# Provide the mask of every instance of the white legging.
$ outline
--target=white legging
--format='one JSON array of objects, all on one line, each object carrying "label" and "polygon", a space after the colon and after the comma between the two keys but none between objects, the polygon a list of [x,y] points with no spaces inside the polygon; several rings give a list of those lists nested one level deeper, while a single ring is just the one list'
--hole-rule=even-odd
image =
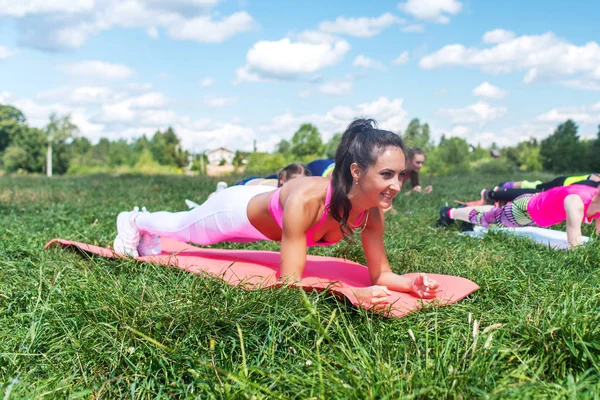
[{"label": "white legging", "polygon": [[247,207],[251,198],[259,194],[274,190],[276,188],[265,186],[233,186],[212,195],[205,203],[191,210],[173,213],[164,211],[138,214],[135,223],[140,231],[187,242],[203,245],[215,244],[221,242],[249,242],[265,240],[269,240],[250,223],[247,214]]}]

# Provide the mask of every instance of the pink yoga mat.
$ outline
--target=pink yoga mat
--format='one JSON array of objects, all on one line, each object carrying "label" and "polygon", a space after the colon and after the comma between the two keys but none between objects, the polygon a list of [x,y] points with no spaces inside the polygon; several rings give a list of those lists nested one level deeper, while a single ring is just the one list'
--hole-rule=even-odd
[{"label": "pink yoga mat", "polygon": [[[232,285],[238,285],[251,290],[276,286],[280,252],[264,251],[211,249],[201,248],[166,238],[161,238],[162,254],[154,256],[138,257],[136,260],[176,267],[192,273],[207,273],[222,279]],[[329,290],[338,295],[345,296],[354,305],[369,309],[373,306],[368,303],[360,304],[353,293],[353,288],[371,286],[367,268],[360,264],[339,258],[308,255],[302,281],[306,283],[305,289]],[[427,274],[438,281],[440,290],[434,299],[424,300],[407,293],[391,291],[391,305],[382,311],[386,316],[401,317],[430,303],[441,305],[451,304],[467,296],[480,287],[466,278],[436,274]],[[64,247],[75,247],[86,252],[110,258],[123,258],[111,249],[62,239],[54,239],[46,244],[45,248],[57,243]],[[402,275],[406,277],[415,277],[416,273]]]}]

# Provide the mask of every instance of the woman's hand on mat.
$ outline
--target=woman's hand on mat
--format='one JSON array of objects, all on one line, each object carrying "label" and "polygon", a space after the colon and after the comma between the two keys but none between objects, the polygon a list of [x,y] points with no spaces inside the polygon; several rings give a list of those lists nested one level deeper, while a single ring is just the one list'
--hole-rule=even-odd
[{"label": "woman's hand on mat", "polygon": [[374,285],[368,287],[355,289],[354,293],[357,299],[361,303],[367,303],[372,305],[376,307],[379,306],[384,306],[388,304],[388,298],[391,294],[391,293],[386,286]]},{"label": "woman's hand on mat", "polygon": [[434,279],[430,278],[425,274],[420,274],[414,279],[413,286],[413,293],[417,294],[419,298],[429,299],[434,297],[438,291],[439,284]]},{"label": "woman's hand on mat", "polygon": [[424,190],[425,193],[427,194],[431,193],[433,189],[431,185],[427,186]]}]

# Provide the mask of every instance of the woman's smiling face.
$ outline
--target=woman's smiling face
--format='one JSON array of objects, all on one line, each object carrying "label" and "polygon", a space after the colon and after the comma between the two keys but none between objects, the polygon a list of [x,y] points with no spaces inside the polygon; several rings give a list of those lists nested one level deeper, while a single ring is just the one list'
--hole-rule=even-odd
[{"label": "woman's smiling face", "polygon": [[401,190],[402,184],[402,177],[405,172],[406,162],[404,152],[401,148],[390,146],[383,150],[373,165],[372,165],[365,171],[361,171],[358,177],[358,186],[364,194],[368,203],[384,209],[390,207],[394,196]]}]

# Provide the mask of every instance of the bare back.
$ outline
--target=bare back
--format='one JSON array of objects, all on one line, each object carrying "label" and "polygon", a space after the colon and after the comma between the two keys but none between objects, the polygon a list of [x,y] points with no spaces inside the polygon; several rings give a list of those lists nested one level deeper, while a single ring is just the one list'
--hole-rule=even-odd
[{"label": "bare back", "polygon": [[[293,210],[293,219],[299,224],[303,225],[307,231],[317,225],[321,220],[325,211],[326,194],[330,184],[330,179],[321,177],[307,177],[291,180],[280,188],[280,202],[283,210]],[[273,217],[269,208],[269,202],[273,192],[256,195],[248,205],[248,217],[251,224],[267,237],[278,242],[282,237],[282,230]],[[339,242],[342,238],[339,223],[328,215],[324,222],[313,234],[312,241],[317,242]]]}]

